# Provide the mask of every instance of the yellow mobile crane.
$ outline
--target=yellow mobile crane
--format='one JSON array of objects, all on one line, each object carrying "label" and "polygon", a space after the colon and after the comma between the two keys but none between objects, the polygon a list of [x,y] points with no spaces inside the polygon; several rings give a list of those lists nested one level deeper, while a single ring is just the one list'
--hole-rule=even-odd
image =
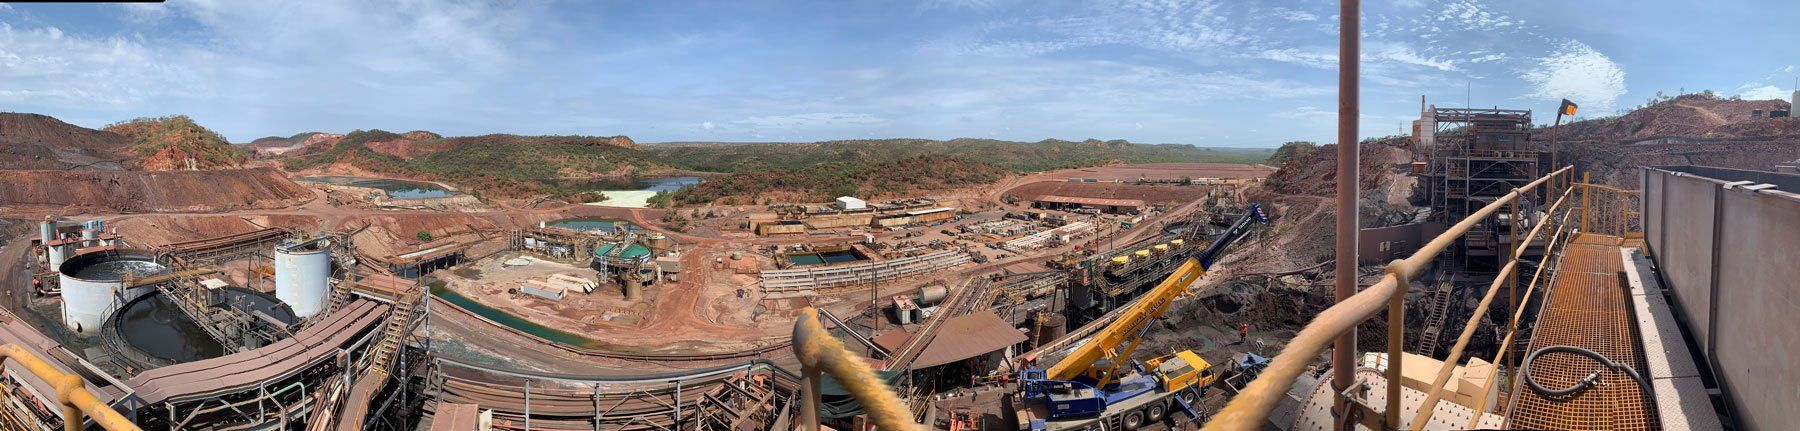
[{"label": "yellow mobile crane", "polygon": [[1147,423],[1161,420],[1168,411],[1179,408],[1198,416],[1191,403],[1198,400],[1200,389],[1215,379],[1208,363],[1189,349],[1145,361],[1142,368],[1124,367],[1153,321],[1161,316],[1175,299],[1183,295],[1191,284],[1202,276],[1223,251],[1243,235],[1252,221],[1268,222],[1260,207],[1252,203],[1244,215],[1203,251],[1189,258],[1168,277],[1144,294],[1112,323],[1100,330],[1087,342],[1047,369],[1028,368],[1022,372],[1020,391],[1014,399],[1023,429],[1038,431],[1135,429]]}]

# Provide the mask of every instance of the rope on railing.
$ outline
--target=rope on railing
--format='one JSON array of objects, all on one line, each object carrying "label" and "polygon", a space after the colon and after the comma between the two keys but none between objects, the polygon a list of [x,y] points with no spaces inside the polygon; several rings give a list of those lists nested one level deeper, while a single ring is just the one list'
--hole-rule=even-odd
[{"label": "rope on railing", "polygon": [[[1206,430],[1260,430],[1269,415],[1305,367],[1329,345],[1336,336],[1354,327],[1388,305],[1396,295],[1405,295],[1405,281],[1419,274],[1435,257],[1469,230],[1505,205],[1549,180],[1570,173],[1573,167],[1564,167],[1512,191],[1478,210],[1429,242],[1407,258],[1392,262],[1379,282],[1320,313],[1290,341],[1287,347],[1273,359],[1267,368],[1206,425]],[[1403,337],[1404,326],[1392,324],[1404,314],[1396,312],[1389,317],[1389,381],[1397,381],[1402,352],[1397,348],[1396,337]],[[1398,414],[1398,396],[1392,396],[1399,384],[1392,384],[1387,399],[1390,419]]]},{"label": "rope on railing", "polygon": [[912,421],[911,416],[899,398],[873,371],[869,364],[849,351],[843,343],[830,335],[819,320],[817,309],[809,307],[803,310],[793,329],[793,349],[802,366],[802,389],[806,394],[803,398],[804,402],[798,415],[800,429],[804,431],[818,431],[820,427],[818,412],[822,403],[820,394],[822,374],[830,373],[866,411],[875,425],[885,431],[923,431],[922,427]]},{"label": "rope on railing", "polygon": [[78,376],[67,374],[56,368],[32,352],[16,344],[7,344],[0,347],[0,362],[9,359],[16,362],[35,377],[54,386],[57,400],[61,405],[65,431],[80,431],[85,429],[85,418],[91,416],[98,425],[109,431],[142,431],[138,427],[87,390],[85,381]]}]

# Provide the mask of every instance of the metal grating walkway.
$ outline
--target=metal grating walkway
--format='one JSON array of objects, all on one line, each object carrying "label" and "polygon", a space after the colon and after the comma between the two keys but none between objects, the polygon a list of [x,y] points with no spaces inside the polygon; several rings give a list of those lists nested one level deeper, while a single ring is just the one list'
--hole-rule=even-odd
[{"label": "metal grating walkway", "polygon": [[[1567,248],[1554,284],[1549,291],[1530,342],[1531,350],[1556,345],[1571,345],[1595,351],[1615,361],[1626,363],[1643,373],[1648,371],[1640,349],[1631,303],[1623,281],[1623,264],[1616,238],[1583,233]],[[1660,429],[1653,399],[1624,373],[1607,369],[1591,359],[1574,354],[1553,353],[1538,357],[1530,370],[1539,385],[1550,388],[1568,387],[1593,372],[1602,370],[1600,386],[1566,397],[1550,398],[1532,391],[1521,383],[1515,386],[1509,428],[1532,429],[1600,429],[1641,430]]]}]

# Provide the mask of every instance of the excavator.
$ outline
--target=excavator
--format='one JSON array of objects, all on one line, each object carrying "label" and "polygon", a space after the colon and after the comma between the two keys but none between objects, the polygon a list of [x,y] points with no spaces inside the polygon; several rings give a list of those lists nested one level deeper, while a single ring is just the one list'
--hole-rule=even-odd
[{"label": "excavator", "polygon": [[1199,417],[1194,405],[1199,399],[1202,389],[1216,378],[1208,363],[1190,349],[1132,364],[1130,358],[1155,320],[1162,316],[1172,302],[1186,293],[1188,287],[1201,278],[1226,249],[1245,234],[1252,222],[1268,223],[1260,205],[1251,204],[1243,215],[1201,252],[1191,256],[1169,276],[1143,295],[1115,320],[1047,369],[1027,367],[1020,374],[1020,389],[1013,399],[1022,429],[1038,431],[1125,429],[1131,430],[1162,419],[1169,411],[1179,408],[1187,411],[1191,417]]}]

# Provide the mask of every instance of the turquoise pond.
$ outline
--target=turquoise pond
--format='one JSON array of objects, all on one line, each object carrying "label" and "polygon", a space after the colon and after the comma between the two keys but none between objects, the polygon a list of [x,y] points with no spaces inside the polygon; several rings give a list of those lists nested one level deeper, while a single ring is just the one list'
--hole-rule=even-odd
[{"label": "turquoise pond", "polygon": [[597,341],[575,334],[546,327],[510,313],[487,306],[450,290],[441,282],[432,282],[429,287],[432,294],[489,320],[543,339],[570,346],[587,349],[604,347]]},{"label": "turquoise pond", "polygon": [[654,192],[659,191],[670,191],[701,183],[704,179],[694,176],[682,176],[678,177],[666,177],[644,178],[614,179],[601,178],[591,179],[558,179],[546,180],[542,182],[566,189],[575,190],[595,190],[610,191],[637,190]]},{"label": "turquoise pond", "polygon": [[792,254],[788,255],[789,260],[796,266],[802,266],[825,265],[850,262],[861,260],[859,256],[848,250],[836,251],[816,253],[808,253]]},{"label": "turquoise pond", "polygon": [[[587,231],[598,230],[610,232],[616,230],[616,226],[622,223],[622,220],[612,218],[596,217],[577,217],[552,221],[545,224],[549,227],[554,227],[586,232]],[[641,231],[642,227],[626,224],[630,230],[637,231]]]},{"label": "turquoise pond", "polygon": [[356,177],[352,176],[314,176],[296,178],[297,181],[371,188],[383,190],[391,199],[413,199],[438,198],[451,196],[455,193],[435,183],[389,178]]}]

